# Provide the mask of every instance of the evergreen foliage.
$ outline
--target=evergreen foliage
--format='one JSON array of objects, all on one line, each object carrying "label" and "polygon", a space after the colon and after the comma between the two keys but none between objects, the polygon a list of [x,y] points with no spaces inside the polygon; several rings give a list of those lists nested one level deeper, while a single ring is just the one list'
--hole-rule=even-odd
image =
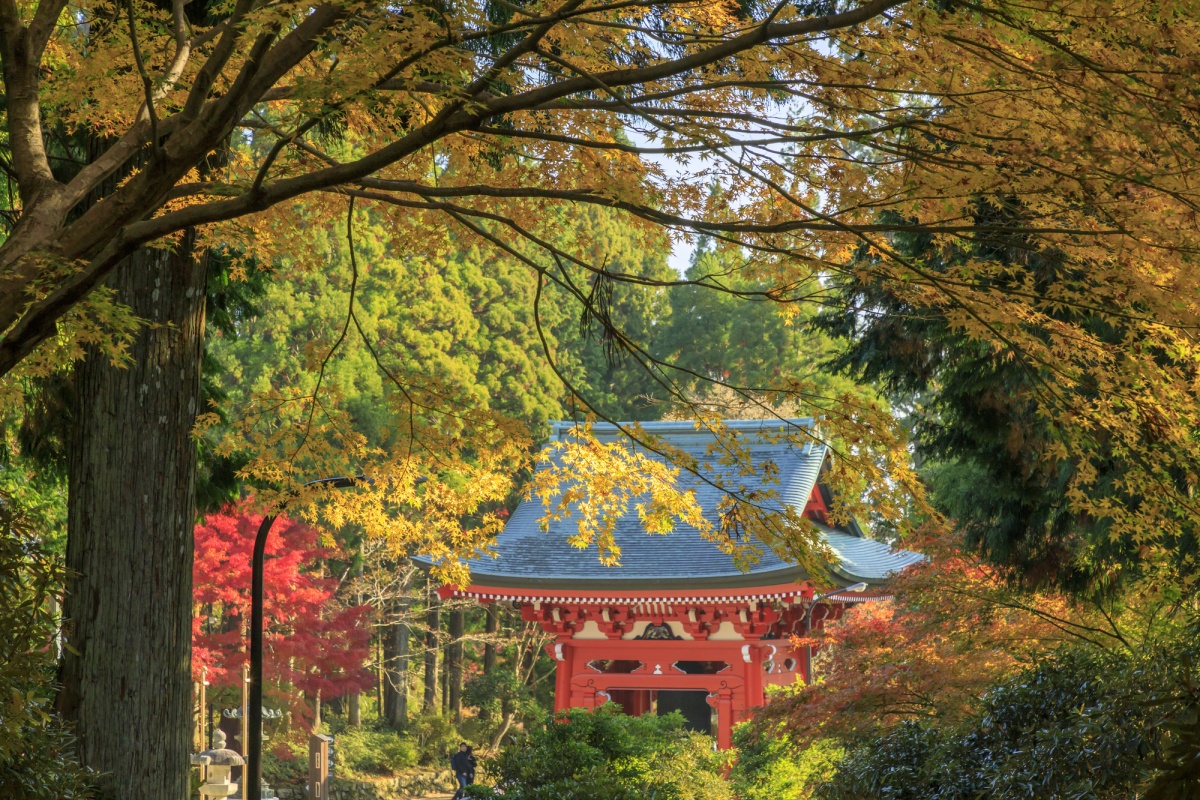
[{"label": "evergreen foliage", "polygon": [[[1128,536],[1111,536],[1112,517],[1079,511],[1080,501],[1108,508],[1141,502],[1122,481],[1131,464],[1113,440],[1092,441],[1086,453],[1075,452],[1053,411],[1064,392],[1092,401],[1098,396],[1094,381],[1084,380],[1065,388],[1052,364],[1034,361],[1018,350],[986,341],[954,322],[942,308],[916,302],[875,276],[881,258],[872,248],[859,248],[849,269],[832,282],[836,298],[810,322],[813,330],[843,338],[847,346],[826,362],[827,368],[878,388],[904,416],[934,507],[955,522],[967,544],[1029,585],[1056,584],[1077,591],[1112,590],[1113,581],[1138,574],[1138,551]],[[928,234],[899,232],[890,241],[896,253],[947,281],[986,262],[994,267],[989,282],[997,293],[1025,285],[1044,295],[1091,280],[1080,270],[1067,268],[1054,252],[1034,252],[1020,234],[990,234],[958,246],[946,246]],[[1054,312],[1057,320],[1076,325],[1114,346],[1130,333],[1091,310],[1063,305]],[[1195,520],[1182,519],[1162,535],[1172,543],[1176,563],[1184,568],[1197,549]],[[975,205],[976,224],[1011,225],[1021,211],[1000,200]],[[1087,489],[1075,485],[1086,474]]]},{"label": "evergreen foliage", "polygon": [[485,778],[494,781],[494,788],[479,786],[468,789],[468,797],[491,800],[635,800],[728,800],[731,796],[728,785],[721,778],[722,757],[711,751],[711,738],[685,732],[681,715],[626,717],[611,702],[595,710],[573,709],[558,713],[495,757],[483,760]]},{"label": "evergreen foliage", "polygon": [[0,495],[0,695],[3,699],[3,710],[0,714],[0,796],[25,800],[77,800],[90,796],[90,775],[75,760],[73,735],[50,709],[56,655],[57,617],[50,602],[61,590],[66,576],[59,555],[49,552],[29,520],[9,496]]},{"label": "evergreen foliage", "polygon": [[[670,311],[654,341],[654,355],[663,365],[664,378],[684,397],[710,406],[727,416],[765,417],[773,411],[782,415],[814,416],[844,397],[857,401],[872,398],[874,393],[855,381],[827,369],[824,363],[836,355],[838,343],[823,333],[804,326],[816,305],[799,300],[780,302],[769,281],[760,276],[761,265],[741,251],[715,248],[710,240],[702,239],[684,276],[689,283],[669,289]],[[661,388],[655,394],[675,403]],[[794,291],[795,297],[805,297],[804,291]]]},{"label": "evergreen foliage", "polygon": [[[561,385],[544,361],[532,317],[533,284],[525,267],[477,247],[446,251],[436,259],[405,255],[377,220],[370,217],[359,223],[355,243],[360,271],[354,287],[357,316],[392,375],[434,386],[442,394],[480,407],[502,411],[532,423],[560,414]],[[319,374],[309,367],[329,352],[345,324],[353,278],[345,230],[313,228],[301,233],[309,245],[303,259],[289,259],[277,265],[258,314],[239,321],[236,338],[217,334],[212,351],[224,368],[225,405],[231,409],[243,408],[250,397],[279,388],[298,398],[314,392]],[[328,360],[321,385],[346,408],[357,431],[373,444],[386,444],[390,417],[385,398],[397,390],[360,336],[347,336]],[[565,327],[561,312],[550,319],[552,332]]]},{"label": "evergreen foliage", "polygon": [[733,743],[736,749],[736,758],[729,776],[732,792],[740,800],[796,800],[809,797],[813,788],[834,773],[844,751],[836,740],[818,740],[801,749],[787,733],[782,724],[772,722],[764,725],[744,723],[733,729]]},{"label": "evergreen foliage", "polygon": [[[595,272],[561,263],[562,283],[549,285],[544,304],[549,331],[559,344],[552,357],[574,394],[563,393],[563,411],[572,416],[585,414],[587,405],[601,415],[613,420],[645,420],[658,418],[664,413],[662,377],[655,365],[646,361],[673,316],[672,291],[660,285],[679,278],[668,264],[666,242],[629,226],[619,215],[594,209],[561,215],[559,238],[563,246],[581,249],[585,262],[603,267]],[[575,232],[580,228],[586,229],[586,237]],[[618,337],[627,343],[623,347],[616,342]],[[626,276],[622,281],[608,276]]]},{"label": "evergreen foliage", "polygon": [[868,796],[898,800],[966,800],[983,796],[1007,800],[1066,800],[1070,798],[1122,799],[1141,795],[1154,783],[1156,797],[1189,797],[1196,783],[1167,782],[1155,771],[1175,737],[1163,724],[1186,712],[1187,696],[1178,692],[1182,681],[1195,683],[1179,656],[1197,643],[1185,640],[1162,652],[1135,654],[1074,646],[1060,648],[984,694],[980,714],[958,726],[941,725],[936,718],[909,721],[882,735],[855,743],[837,767],[837,773],[814,794],[820,800],[850,800]]}]

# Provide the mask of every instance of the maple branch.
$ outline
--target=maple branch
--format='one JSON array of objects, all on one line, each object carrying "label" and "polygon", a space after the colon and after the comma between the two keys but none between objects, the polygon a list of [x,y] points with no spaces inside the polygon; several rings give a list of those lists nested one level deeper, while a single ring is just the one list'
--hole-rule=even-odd
[{"label": "maple branch", "polygon": [[172,21],[176,47],[176,52],[172,62],[164,73],[160,87],[154,93],[154,102],[161,100],[172,90],[182,74],[189,59],[193,44],[188,34],[186,17],[184,8],[188,0],[172,0]]},{"label": "maple branch", "polygon": [[491,68],[465,88],[463,93],[469,98],[490,86],[505,68],[514,63],[522,56],[535,51],[545,36],[559,24],[558,14],[567,15],[581,4],[584,0],[566,0],[555,15],[531,31],[519,42],[494,61]]},{"label": "maple branch", "polygon": [[983,593],[957,588],[953,586],[941,586],[942,591],[981,601],[998,607],[1021,611],[1044,620],[1066,633],[1100,647],[1104,646],[1084,634],[1089,633],[1107,637],[1123,644],[1128,644],[1119,633],[1095,626],[1073,621],[1051,613],[1039,606],[1028,604],[1012,598],[998,598]]},{"label": "maple branch", "polygon": [[[708,151],[713,145],[707,143],[656,148],[618,142],[608,142],[553,133],[479,126],[474,129],[475,133],[494,135],[498,137],[555,142],[591,149],[612,150],[638,155],[661,154],[683,154]],[[896,123],[871,130],[839,132],[827,131],[802,137],[784,136],[746,140],[732,140],[718,146],[729,148],[749,147],[774,144],[787,144],[791,145],[813,143],[835,139],[850,139],[884,132],[902,127],[905,123]]]},{"label": "maple branch", "polygon": [[242,34],[241,22],[254,6],[256,0],[237,0],[218,41],[217,45],[198,73],[180,114],[182,122],[186,125],[196,118],[205,102],[218,76],[234,53]]},{"label": "maple branch", "polygon": [[[468,112],[457,110],[454,104],[444,109],[432,120],[399,140],[355,161],[329,167],[260,187],[254,194],[165,214],[150,221],[130,225],[130,239],[146,241],[189,226],[221,221],[262,209],[298,195],[336,185],[356,182],[449,134],[468,129],[485,119],[540,105],[553,99],[590,90],[597,79],[609,86],[621,86],[657,80],[685,73],[705,64],[719,61],[770,40],[855,25],[904,0],[873,0],[849,12],[792,23],[768,26],[743,34],[724,43],[682,58],[643,68],[614,70],[594,77],[570,79],[517,94],[493,98]],[[316,16],[315,12],[301,24],[306,25]]]},{"label": "maple branch", "polygon": [[161,146],[158,133],[158,119],[154,104],[154,95],[153,84],[145,66],[137,36],[136,25],[133,9],[133,0],[126,0],[126,7],[130,41],[135,64],[142,81],[145,99],[142,111],[147,117],[149,121],[151,137],[151,145],[156,157],[161,156]]},{"label": "maple branch", "polygon": [[[18,191],[27,212],[45,195],[53,193],[58,184],[53,175],[43,141],[39,95],[38,61],[46,42],[39,47],[36,37],[45,36],[46,16],[60,8],[61,0],[46,0],[38,6],[34,21],[39,27],[33,32],[22,25],[20,11],[15,0],[0,0],[0,70],[3,74],[4,92],[3,98],[14,170],[19,177]],[[6,265],[0,261],[0,273]]]},{"label": "maple branch", "polygon": [[[166,162],[140,172],[111,196],[87,211],[58,238],[60,252],[68,259],[92,258],[85,268],[63,282],[23,313],[15,302],[0,302],[0,330],[9,328],[0,344],[0,374],[4,373],[53,331],[53,322],[83,296],[136,246],[189,226],[228,219],[265,208],[298,195],[360,180],[452,133],[468,129],[483,120],[590,90],[595,81],[576,78],[481,102],[464,111],[460,100],[441,110],[435,118],[396,141],[356,161],[263,185],[252,194],[144,218],[164,201],[171,186],[268,90],[315,46],[316,37],[345,15],[341,9],[318,5],[274,49],[269,47],[273,34],[265,32],[254,44],[240,73],[210,112],[198,117],[218,73],[232,53],[242,29],[236,23],[226,29],[198,75],[165,149],[170,155]],[[685,74],[771,41],[855,25],[899,4],[902,0],[873,0],[849,11],[790,23],[763,25],[691,54],[644,67],[611,70],[596,77],[612,88]],[[253,6],[253,0],[238,0],[230,19],[237,23]]]},{"label": "maple branch", "polygon": [[[148,240],[123,235],[112,238],[106,227],[127,222],[132,209],[156,207],[165,201],[171,187],[225,136],[253,105],[262,81],[275,82],[313,50],[320,35],[341,18],[343,12],[327,4],[314,9],[272,49],[275,33],[269,30],[261,34],[250,49],[245,63],[226,94],[214,103],[200,119],[187,122],[186,108],[173,121],[182,128],[172,135],[163,149],[170,156],[139,172],[112,195],[88,209],[60,239],[61,252],[72,257],[86,257],[99,248],[100,253],[73,284],[96,282],[124,255]],[[75,286],[62,285],[62,290],[73,291]],[[107,236],[107,246],[99,247]],[[92,274],[98,267],[100,275]]]},{"label": "maple branch", "polygon": [[[1028,226],[1017,228],[1001,225],[894,222],[866,223],[848,223],[822,219],[794,219],[775,223],[729,222],[692,218],[669,213],[656,208],[619,199],[593,189],[549,189],[529,186],[507,187],[484,184],[437,186],[416,181],[375,178],[364,178],[353,182],[365,188],[438,197],[513,199],[546,199],[585,203],[625,211],[657,225],[687,229],[707,235],[728,234],[777,234],[801,231],[856,231],[864,233],[913,233],[933,235],[960,234],[1020,234],[1024,235],[1129,236],[1128,232],[1120,229]],[[172,200],[207,193],[223,196],[225,184],[194,183],[179,186],[168,195]],[[299,144],[304,150],[332,166],[345,166],[354,162],[338,162],[315,148]],[[495,129],[496,135],[511,135],[507,130]],[[541,138],[542,134],[529,134],[527,138]],[[640,153],[657,151],[639,148]],[[707,151],[712,145],[700,145]],[[479,131],[490,129],[474,128]]]},{"label": "maple branch", "polygon": [[68,0],[41,0],[38,5],[28,29],[28,44],[29,50],[27,56],[32,64],[40,62],[46,47],[57,26],[59,18],[68,4]]},{"label": "maple branch", "polygon": [[500,223],[555,258],[574,264],[585,270],[626,283],[648,287],[665,288],[688,286],[698,286],[719,291],[737,298],[767,300],[781,304],[804,301],[812,297],[786,296],[775,287],[767,290],[755,290],[735,289],[725,286],[716,281],[716,275],[705,275],[698,279],[664,280],[634,273],[622,273],[596,267],[565,251],[520,225],[510,217],[497,213],[439,201],[423,200],[404,200],[376,192],[352,189],[340,189],[339,193],[381,202],[400,207],[441,211],[448,213],[461,223],[458,215],[477,218]]},{"label": "maple branch", "polygon": [[[279,138],[268,153],[257,173],[249,191],[250,195],[258,194],[270,168],[284,147],[301,140],[304,135],[322,122],[338,112],[352,101],[368,93],[370,88],[349,94],[338,102],[330,104],[321,114],[312,116],[296,127],[293,133],[286,135],[277,134]],[[434,50],[438,49],[442,43],[438,42],[399,61],[375,82],[374,89],[393,80],[395,76]],[[337,167],[343,164],[323,155],[317,155],[330,166]]]},{"label": "maple branch", "polygon": [[[349,310],[340,333],[323,358],[320,364],[315,385],[311,396],[313,403],[310,409],[304,432],[295,449],[288,460],[293,460],[307,441],[310,435],[320,390],[329,361],[345,339],[351,322],[358,280],[357,263],[351,247],[351,262],[352,270],[349,294]],[[353,215],[355,199],[351,197],[348,202],[347,221],[347,236],[353,246]]]}]

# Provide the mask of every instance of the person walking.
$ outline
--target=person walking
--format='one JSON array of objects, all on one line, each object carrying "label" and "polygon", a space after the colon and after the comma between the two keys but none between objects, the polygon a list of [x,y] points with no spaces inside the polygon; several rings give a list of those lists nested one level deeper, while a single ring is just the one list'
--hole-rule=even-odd
[{"label": "person walking", "polygon": [[464,794],[465,788],[473,782],[475,770],[475,759],[468,744],[464,742],[459,745],[459,750],[451,757],[450,762],[452,770],[458,783],[458,788],[454,795],[452,800],[461,800]]}]

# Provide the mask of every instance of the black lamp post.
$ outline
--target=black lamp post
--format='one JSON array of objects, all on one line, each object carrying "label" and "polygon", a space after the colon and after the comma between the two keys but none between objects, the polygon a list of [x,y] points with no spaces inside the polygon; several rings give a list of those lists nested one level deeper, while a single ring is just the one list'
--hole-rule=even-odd
[{"label": "black lamp post", "polygon": [[[250,677],[246,751],[245,757],[246,763],[243,779],[242,797],[246,800],[261,800],[262,784],[262,707],[264,566],[266,541],[277,514],[265,516],[257,533],[252,560],[252,586],[250,634]],[[359,482],[368,482],[367,477],[359,475],[354,478],[344,477],[325,478],[307,482],[304,486],[324,485],[333,488],[348,488]],[[279,514],[285,509],[281,504]]]},{"label": "black lamp post", "polygon": [[[815,596],[809,605],[804,618],[805,624],[805,634],[810,640],[812,636],[811,627],[811,620],[813,611],[818,603],[834,595],[848,593],[860,593],[868,589],[868,584],[861,582],[844,588],[828,592]],[[811,684],[815,678],[812,658],[813,654],[813,648],[811,642],[807,646],[806,651],[807,684]]]}]

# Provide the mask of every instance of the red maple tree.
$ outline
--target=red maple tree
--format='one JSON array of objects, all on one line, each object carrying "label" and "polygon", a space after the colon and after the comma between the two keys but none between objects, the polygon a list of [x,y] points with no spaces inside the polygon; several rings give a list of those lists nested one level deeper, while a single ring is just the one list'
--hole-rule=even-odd
[{"label": "red maple tree", "polygon": [[[282,515],[276,520],[267,543],[264,573],[264,619],[266,625],[264,671],[265,690],[295,709],[301,691],[310,698],[319,695],[326,699],[370,688],[374,676],[363,666],[369,652],[368,606],[345,606],[336,599],[338,580],[323,576],[318,565],[338,551],[321,544],[318,530]],[[251,560],[255,536],[263,516],[251,512],[248,500],[207,516],[195,529],[193,645],[192,668],[196,680],[206,668],[206,679],[214,686],[238,687],[242,665],[247,662],[247,629],[250,613]]]}]

